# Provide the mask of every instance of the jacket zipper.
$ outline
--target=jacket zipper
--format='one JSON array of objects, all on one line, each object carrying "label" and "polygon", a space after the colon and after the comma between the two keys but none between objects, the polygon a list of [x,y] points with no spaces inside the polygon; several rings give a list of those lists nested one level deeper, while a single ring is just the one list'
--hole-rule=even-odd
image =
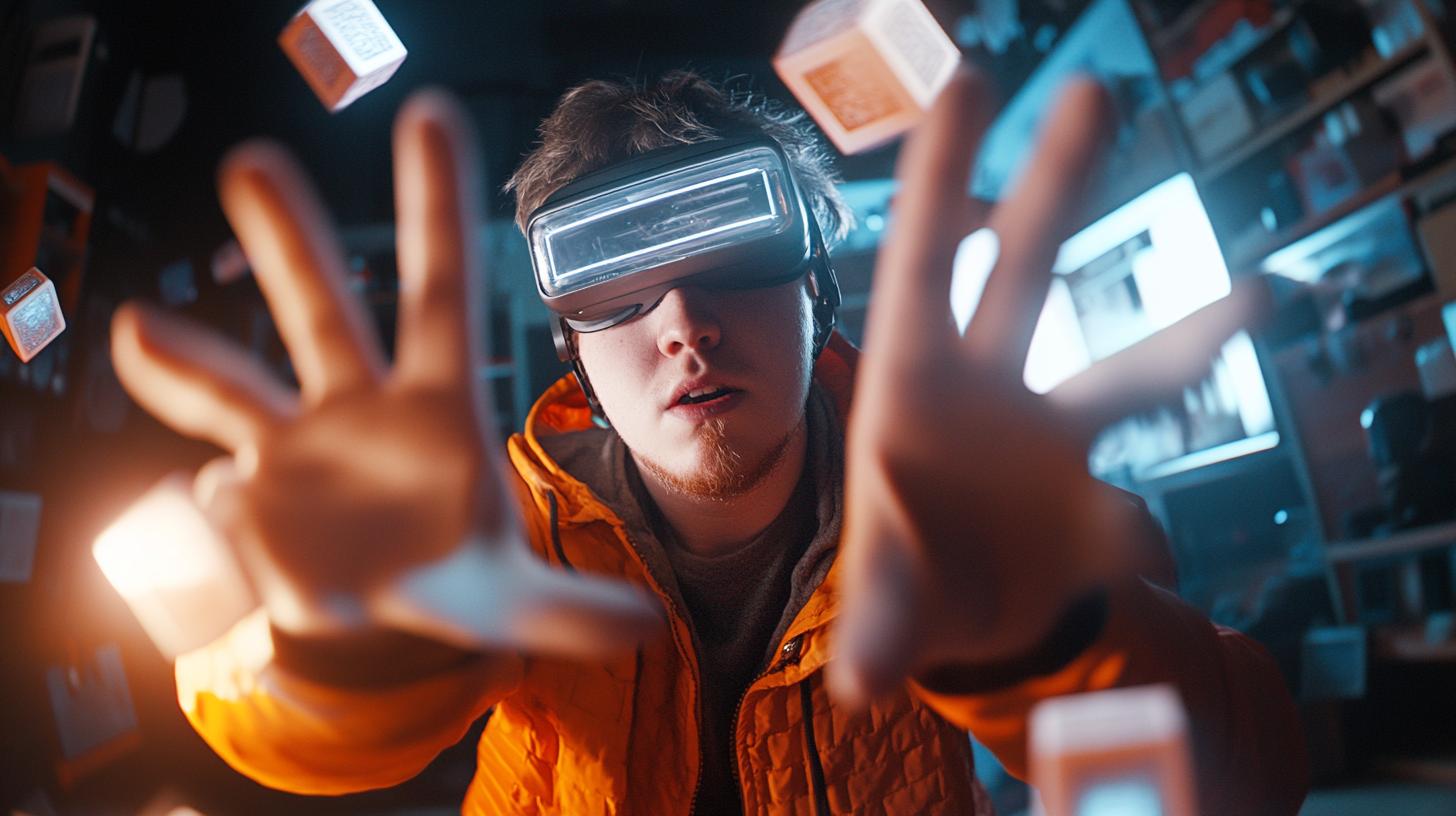
[{"label": "jacket zipper", "polygon": [[575,573],[576,569],[566,556],[560,536],[558,524],[559,518],[558,501],[554,491],[546,490],[549,507],[549,523],[551,530],[551,541],[556,555],[568,573]]},{"label": "jacket zipper", "polygon": [[805,748],[809,763],[809,773],[813,795],[814,816],[830,816],[825,777],[814,731],[814,723],[811,676],[800,681],[800,700],[805,740]]},{"label": "jacket zipper", "polygon": [[[558,526],[558,508],[557,499],[553,490],[545,489],[545,493],[548,498],[552,543],[558,557],[570,572],[576,571],[567,558],[560,537]],[[622,536],[633,550],[647,572],[659,586],[666,586],[660,576],[654,572],[648,560],[641,552],[636,543],[625,532]],[[692,815],[703,778],[702,757],[700,756],[697,774],[687,812]],[[663,591],[661,594],[667,602],[671,614],[682,620],[687,620],[670,594]],[[700,699],[694,701],[693,712],[698,734],[700,741],[703,730]],[[693,665],[694,688],[701,699],[701,676],[694,660]],[[674,642],[682,652],[681,644],[674,631]]]},{"label": "jacket zipper", "polygon": [[758,681],[771,674],[797,664],[802,652],[802,643],[805,633],[801,633],[785,643],[780,652],[782,657],[761,672],[747,685],[736,703],[732,723],[732,732],[729,736],[731,754],[734,758],[731,768],[733,779],[739,793],[740,802],[743,798],[742,776],[739,767],[739,760],[737,734],[738,723],[742,712],[742,707],[750,690]]}]

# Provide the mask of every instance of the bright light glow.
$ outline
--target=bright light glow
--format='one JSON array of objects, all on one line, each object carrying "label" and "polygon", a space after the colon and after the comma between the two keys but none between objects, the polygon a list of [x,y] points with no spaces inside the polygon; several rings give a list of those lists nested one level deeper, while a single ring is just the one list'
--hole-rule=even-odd
[{"label": "bright light glow", "polygon": [[130,598],[157,589],[195,586],[210,580],[221,566],[216,546],[211,543],[217,536],[184,489],[169,479],[143,496],[97,538],[92,552],[104,574],[121,595]]},{"label": "bright light glow", "polygon": [[950,297],[952,312],[960,333],[964,334],[983,294],[984,288],[999,254],[999,239],[995,232],[986,227],[977,230],[962,240],[958,247],[953,263]]},{"label": "bright light glow", "polygon": [[[1043,394],[1094,364],[1180,321],[1231,293],[1231,279],[1192,177],[1184,173],[1168,179],[1068,239],[1059,250],[1052,281],[1028,351],[1024,380],[1031,391]],[[1104,473],[1127,465],[1144,475],[1174,465],[1173,470],[1258,450],[1278,441],[1274,416],[1255,348],[1247,333],[1238,333],[1226,343],[1208,381],[1186,392],[1183,406],[1169,406],[1119,428],[1115,439],[1105,436],[1093,453],[1093,472]],[[951,305],[959,324],[975,308],[995,254],[975,244],[973,235],[959,248]],[[1214,448],[1219,452],[1210,456],[1193,456]]]},{"label": "bright light glow", "polygon": [[[275,657],[272,628],[268,614],[260,607],[243,617],[219,638],[214,646],[178,655],[174,667],[174,676],[180,709],[192,716],[196,714],[198,706],[208,699],[228,701],[242,700],[258,691],[260,683],[268,682],[265,670]],[[219,671],[218,654],[226,655],[226,670]]]},{"label": "bright light glow", "polygon": [[696,241],[745,227],[769,221],[774,216],[765,214],[718,226],[676,238],[657,244],[628,251],[616,256],[605,258],[573,270],[571,275],[562,276],[563,281],[574,276],[583,276],[597,269],[612,265],[620,265],[627,261],[687,243],[691,241]]},{"label": "bright light glow", "polygon": [[1340,257],[1325,257],[1328,253],[1353,240],[1347,251],[1340,249],[1340,254],[1369,264],[1385,253],[1379,251],[1379,242],[1406,230],[1408,223],[1400,196],[1391,195],[1271,254],[1260,263],[1261,270],[1304,283],[1316,283],[1329,270],[1339,266]]},{"label": "bright light glow", "polygon": [[1102,780],[1090,786],[1081,796],[1075,816],[1163,816],[1164,812],[1155,779],[1144,778]]},{"label": "bright light glow", "polygon": [[[1231,282],[1217,240],[1191,176],[1185,172],[1159,184],[1075,235],[1063,244],[1053,270],[1062,277],[1083,269],[1144,234],[1147,245],[1130,256],[1131,275],[1147,326],[1143,336],[1165,328],[1231,292]],[[1098,360],[1119,349],[1097,355]],[[1121,345],[1131,345],[1138,337]]]},{"label": "bright light glow", "polygon": [[1033,390],[1042,394],[1086,367],[1176,322],[1231,292],[1231,283],[1217,241],[1191,177],[1185,172],[1165,181],[1065,241],[1054,264],[1055,279],[1028,355],[1025,383]]},{"label": "bright light glow", "polygon": [[157,646],[171,657],[209,642],[258,605],[229,550],[195,504],[186,477],[175,474],[163,480],[129,508],[95,540],[93,555],[105,576],[127,602]]},{"label": "bright light glow", "polygon": [[1275,448],[1281,440],[1277,431],[1269,431],[1258,435],[1234,441],[1192,453],[1140,470],[1136,474],[1137,478],[1147,481],[1162,478],[1231,459]]},{"label": "bright light glow", "polygon": [[1456,300],[1445,304],[1442,308],[1442,319],[1447,334],[1447,338],[1454,352],[1456,352]]},{"label": "bright light glow", "polygon": [[1223,405],[1236,405],[1246,434],[1252,436],[1274,429],[1275,423],[1272,407],[1252,340],[1248,333],[1240,331],[1223,346],[1221,358],[1215,362],[1214,377],[1223,398]]},{"label": "bright light glow", "polygon": [[1048,292],[1048,297],[1030,343],[1023,381],[1034,393],[1044,394],[1065,380],[1090,366],[1094,359],[1077,316],[1077,310],[1068,286],[1061,279],[1053,279]]},{"label": "bright light glow", "polygon": [[1289,515],[1288,510],[1281,509],[1276,512],[1273,520],[1276,525],[1283,525],[1288,521]]}]

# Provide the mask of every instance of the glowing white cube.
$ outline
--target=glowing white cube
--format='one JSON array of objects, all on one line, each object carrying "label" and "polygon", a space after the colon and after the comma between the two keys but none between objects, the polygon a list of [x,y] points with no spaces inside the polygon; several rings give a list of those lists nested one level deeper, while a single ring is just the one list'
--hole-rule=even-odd
[{"label": "glowing white cube", "polygon": [[1118,689],[1052,698],[1037,705],[1031,717],[1031,782],[1039,793],[1046,816],[1194,816],[1196,796],[1188,739],[1187,717],[1176,689],[1165,684]]},{"label": "glowing white cube", "polygon": [[187,476],[175,473],[160,482],[123,513],[95,542],[92,552],[103,573],[127,603],[155,644],[170,659],[211,642],[260,605],[229,547],[196,506]]},{"label": "glowing white cube", "polygon": [[337,112],[390,78],[406,57],[407,50],[371,0],[314,0],[305,5],[292,19],[277,39],[279,44],[326,108],[333,112]]},{"label": "glowing white cube", "polygon": [[843,154],[851,154],[885,143],[917,124],[954,72],[961,52],[919,0],[818,0],[803,9],[792,24],[773,63],[780,78]]},{"label": "glowing white cube", "polygon": [[23,363],[28,362],[67,328],[54,285],[38,268],[32,267],[0,292],[0,331]]}]

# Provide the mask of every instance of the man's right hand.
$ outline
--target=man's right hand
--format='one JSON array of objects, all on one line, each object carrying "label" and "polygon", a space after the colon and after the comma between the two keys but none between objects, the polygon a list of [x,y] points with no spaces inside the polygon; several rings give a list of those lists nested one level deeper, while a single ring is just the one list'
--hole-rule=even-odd
[{"label": "man's right hand", "polygon": [[246,351],[209,330],[142,304],[125,304],[113,320],[113,357],[122,382],[137,401],[175,430],[216,443],[229,453],[199,472],[194,489],[201,505],[238,553],[276,628],[296,638],[352,641],[371,632],[402,631],[472,650],[598,656],[630,648],[661,628],[660,613],[645,595],[624,585],[554,571],[531,554],[491,429],[491,404],[477,376],[484,354],[477,241],[479,173],[471,130],[455,103],[439,92],[423,92],[406,104],[394,127],[400,294],[395,362],[388,366],[362,303],[348,291],[343,253],[322,206],[302,171],[282,148],[258,141],[238,147],[224,160],[218,179],[223,208],[251,263],[294,365],[301,391],[281,383]]}]

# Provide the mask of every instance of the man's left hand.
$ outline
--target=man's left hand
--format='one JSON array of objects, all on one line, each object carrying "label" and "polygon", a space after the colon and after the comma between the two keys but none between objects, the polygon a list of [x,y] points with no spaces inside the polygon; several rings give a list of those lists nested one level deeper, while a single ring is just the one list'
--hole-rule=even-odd
[{"label": "man's left hand", "polygon": [[[885,245],[879,257],[847,439],[844,609],[834,634],[836,659],[828,666],[830,687],[841,700],[861,703],[912,676],[943,669],[997,665],[1037,650],[1073,602],[1129,573],[1132,520],[1128,501],[1087,472],[1088,447],[1108,423],[1201,378],[1221,344],[1260,306],[1262,287],[1235,287],[1233,295],[1076,376],[1043,397],[1023,385],[1022,372],[1060,245],[1071,231],[1111,122],[1111,107],[1102,87],[1088,79],[1070,81],[1048,118],[1028,168],[1009,196],[992,208],[968,198],[970,168],[994,106],[985,80],[962,69],[903,148],[897,172],[901,185]],[[962,335],[951,316],[949,293],[953,260],[963,237],[980,225],[995,232],[1000,250],[975,315]]]}]

